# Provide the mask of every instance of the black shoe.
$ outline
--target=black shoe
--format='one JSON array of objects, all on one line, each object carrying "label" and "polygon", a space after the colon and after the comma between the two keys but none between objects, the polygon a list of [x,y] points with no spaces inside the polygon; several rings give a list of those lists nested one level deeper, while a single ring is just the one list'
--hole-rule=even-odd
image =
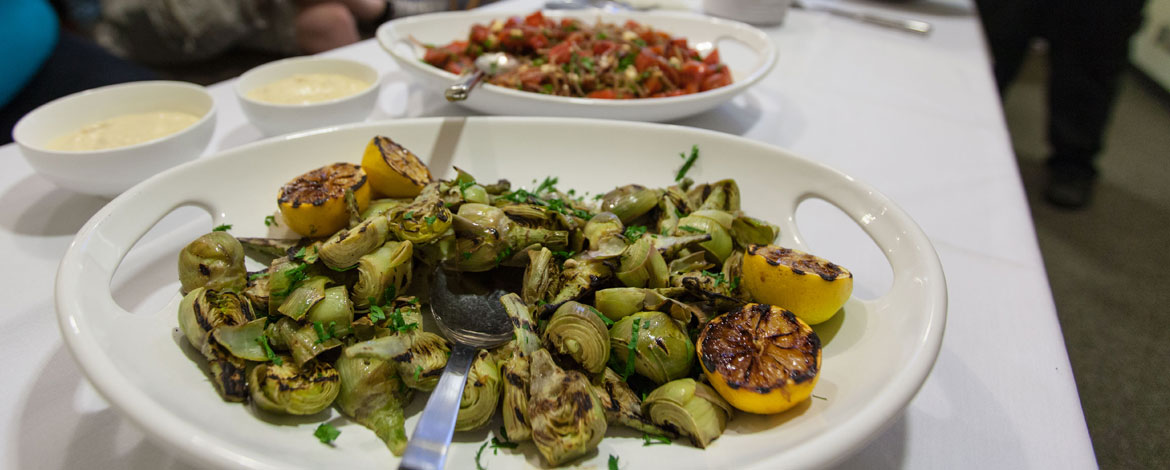
[{"label": "black shoe", "polygon": [[1047,187],[1044,195],[1046,200],[1053,205],[1067,209],[1084,209],[1091,201],[1095,178],[1091,175],[1054,169],[1050,174]]}]

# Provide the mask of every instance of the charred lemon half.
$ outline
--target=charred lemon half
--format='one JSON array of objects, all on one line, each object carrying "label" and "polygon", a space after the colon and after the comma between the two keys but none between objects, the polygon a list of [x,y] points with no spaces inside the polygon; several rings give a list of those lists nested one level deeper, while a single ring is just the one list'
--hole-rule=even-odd
[{"label": "charred lemon half", "polygon": [[345,201],[345,190],[352,190],[360,212],[369,204],[371,193],[366,174],[360,166],[350,163],[335,163],[308,172],[297,177],[287,183],[279,190],[278,205],[282,215],[289,228],[304,236],[313,237],[326,237],[345,227],[349,219]]},{"label": "charred lemon half", "polygon": [[369,175],[374,191],[385,197],[392,198],[404,198],[417,196],[425,185],[431,181],[431,175],[428,168],[413,153],[384,136],[376,136],[367,145],[362,158],[362,166]]},{"label": "charred lemon half", "polygon": [[821,340],[810,327],[788,310],[764,304],[747,304],[740,309],[715,317],[704,326],[697,340],[697,351],[702,369],[714,389],[735,408],[751,413],[770,414],[782,412],[809,398],[819,377],[821,362]]},{"label": "charred lemon half", "polygon": [[831,318],[849,299],[853,286],[853,275],[846,269],[819,257],[795,250],[769,245],[753,245],[749,247],[742,263],[743,283],[754,301],[781,307],[791,311],[808,324],[818,324]]}]

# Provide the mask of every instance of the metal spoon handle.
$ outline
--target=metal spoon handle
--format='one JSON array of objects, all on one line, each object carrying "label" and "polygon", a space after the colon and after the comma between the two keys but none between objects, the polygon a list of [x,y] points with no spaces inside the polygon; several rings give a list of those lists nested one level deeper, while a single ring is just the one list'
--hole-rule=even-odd
[{"label": "metal spoon handle", "polygon": [[464,76],[457,82],[449,86],[445,92],[445,97],[447,101],[452,102],[462,101],[466,99],[473,88],[484,78],[485,74],[482,70],[477,70],[472,73]]},{"label": "metal spoon handle", "polygon": [[442,470],[453,433],[461,399],[469,369],[477,352],[475,348],[459,343],[455,343],[443,373],[436,387],[432,392],[410,440],[398,470]]}]

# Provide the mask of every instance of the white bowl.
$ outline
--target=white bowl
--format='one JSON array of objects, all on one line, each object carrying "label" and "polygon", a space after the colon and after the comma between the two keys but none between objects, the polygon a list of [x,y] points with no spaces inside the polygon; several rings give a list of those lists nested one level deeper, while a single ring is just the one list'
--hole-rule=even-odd
[{"label": "white bowl", "polygon": [[[60,186],[77,192],[111,197],[164,170],[200,156],[207,146],[215,128],[216,106],[210,94],[201,86],[185,82],[165,81],[145,81],[106,86],[84,91],[63,97],[41,106],[24,116],[14,127],[13,136],[26,159],[36,172]],[[176,133],[135,145],[92,151],[63,151],[47,149],[49,142],[62,135],[73,132],[88,124],[123,115],[157,111],[173,111],[189,113],[201,117],[196,123]]]},{"label": "white bowl", "polygon": [[[150,277],[155,266],[175,265],[175,253],[201,231],[218,224],[233,224],[233,236],[267,236],[264,218],[275,210],[275,190],[301,172],[337,161],[357,161],[372,136],[385,134],[421,157],[438,177],[453,178],[456,165],[486,182],[504,178],[520,183],[559,174],[561,187],[600,194],[622,184],[639,183],[658,188],[673,183],[679,152],[698,145],[705,158],[687,173],[699,182],[736,178],[745,212],[781,226],[779,245],[810,252],[796,214],[801,202],[815,198],[841,209],[837,232],[862,230],[889,263],[893,278],[884,294],[873,300],[852,297],[835,319],[816,327],[823,343],[823,369],[815,391],[819,397],[779,415],[738,414],[728,423],[727,432],[705,450],[686,445],[644,447],[639,434],[616,430],[574,468],[604,469],[609,455],[619,455],[624,469],[722,470],[823,468],[850,455],[899,415],[926,378],[939,352],[946,320],[947,290],[941,265],[930,240],[906,212],[872,186],[816,162],[743,137],[695,128],[620,121],[529,117],[462,117],[395,120],[322,129],[250,144],[167,171],[106,205],[81,229],[64,256],[56,278],[56,312],[64,341],[82,370],[102,396],[144,430],[145,435],[202,468],[291,469],[383,469],[397,467],[397,461],[373,432],[328,410],[314,419],[276,422],[260,419],[243,404],[224,402],[210,384],[199,359],[177,336],[178,280]],[[473,469],[477,451],[499,423],[478,431],[458,433],[448,453],[448,469]],[[149,244],[135,244],[165,215],[182,206],[197,206],[212,214],[210,225],[154,232]],[[516,450],[484,453],[491,469],[544,468],[530,442]],[[333,447],[320,444],[312,433],[324,418],[343,432]],[[409,436],[418,422],[426,394],[418,394],[407,411],[406,430]],[[115,292],[148,300],[129,313],[115,301]],[[129,273],[137,281],[120,288],[109,282],[115,271]],[[856,285],[876,285],[861,277]],[[854,266],[854,273],[873,271]]]},{"label": "white bowl", "polygon": [[[235,91],[244,113],[253,125],[267,135],[272,136],[316,128],[363,121],[369,116],[376,102],[381,83],[381,77],[377,70],[363,63],[345,59],[308,56],[280,60],[265,64],[252,69],[242,75],[235,84]],[[247,97],[247,93],[254,89],[294,75],[311,73],[325,73],[342,75],[370,83],[368,88],[353,95],[326,101],[304,104],[279,104],[260,101]]]},{"label": "white bowl", "polygon": [[[600,21],[619,24],[632,20],[688,40],[692,47],[719,47],[721,60],[731,71],[734,82],[729,85],[698,93],[672,97],[622,100],[567,97],[520,91],[486,83],[476,88],[461,105],[482,113],[502,115],[554,116],[662,122],[679,119],[715,108],[745,91],[771,71],[776,62],[777,49],[767,34],[747,24],[685,12],[654,11],[648,12],[609,12],[593,9],[572,11],[546,10],[543,16],[555,19],[576,18],[589,23]],[[456,75],[420,61],[426,51],[420,44],[447,44],[454,40],[466,39],[473,24],[490,24],[493,20],[525,15],[531,12],[463,11],[413,16],[394,20],[379,27],[376,36],[379,43],[403,69],[419,83],[439,94],[458,79]]]}]

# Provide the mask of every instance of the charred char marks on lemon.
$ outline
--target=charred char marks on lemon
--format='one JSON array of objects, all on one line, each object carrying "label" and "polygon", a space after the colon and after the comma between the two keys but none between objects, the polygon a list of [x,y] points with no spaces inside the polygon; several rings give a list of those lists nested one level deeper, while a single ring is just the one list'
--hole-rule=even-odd
[{"label": "charred char marks on lemon", "polygon": [[849,276],[848,272],[843,268],[831,262],[820,263],[816,257],[787,248],[766,246],[753,244],[749,246],[748,253],[752,255],[759,255],[765,258],[768,264],[775,266],[786,265],[796,274],[801,275],[811,272],[817,275],[826,281],[833,281],[843,276]]},{"label": "charred char marks on lemon", "polygon": [[[360,177],[357,181],[350,184],[352,174],[356,173],[360,166],[350,163],[338,163],[313,170],[290,182],[283,187],[277,202],[291,204],[292,208],[297,208],[304,204],[319,206],[338,196],[339,191],[346,189],[356,190],[366,184],[367,176],[363,173],[359,173]],[[347,184],[348,188],[335,188],[333,178],[339,178]],[[346,168],[344,172],[339,167]]]},{"label": "charred char marks on lemon", "polygon": [[[373,141],[386,163],[392,167],[396,166],[391,162],[390,157],[395,155],[418,162],[421,162],[412,152],[386,137],[382,136],[376,136]],[[429,178],[421,178],[414,172],[403,172],[402,175],[418,186],[423,186],[431,181]]]}]

